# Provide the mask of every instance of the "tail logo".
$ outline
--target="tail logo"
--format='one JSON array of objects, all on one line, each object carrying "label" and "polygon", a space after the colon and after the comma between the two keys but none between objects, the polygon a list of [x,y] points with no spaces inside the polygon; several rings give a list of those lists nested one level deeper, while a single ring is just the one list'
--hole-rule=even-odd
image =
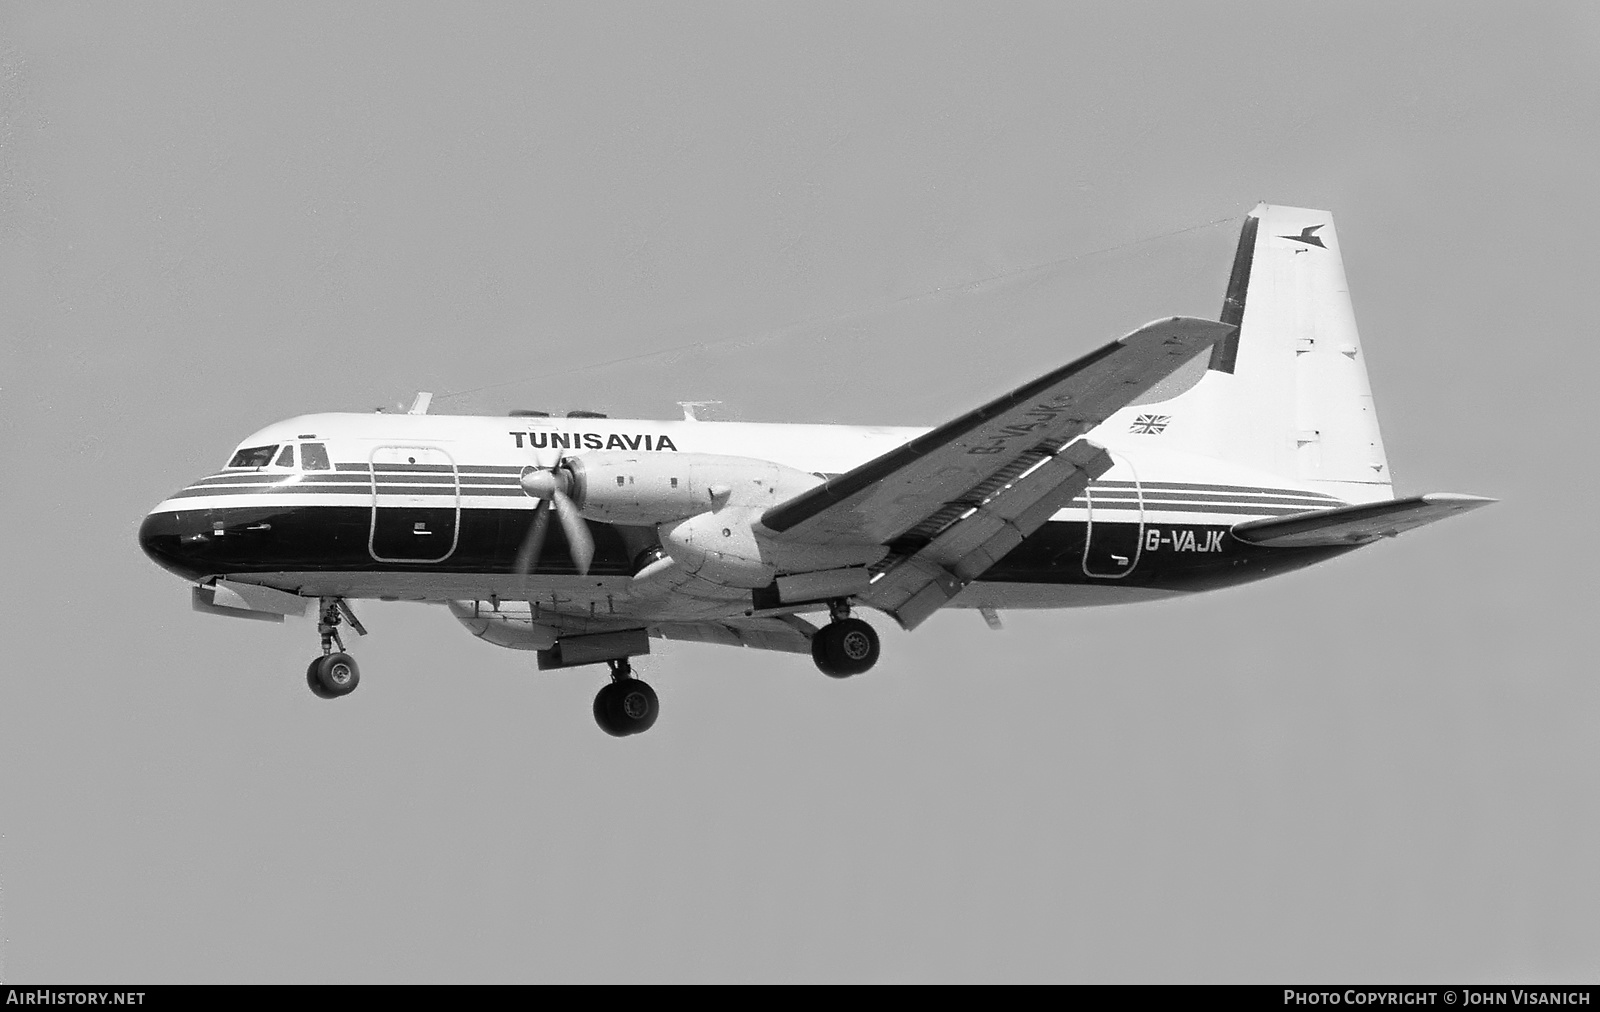
[{"label": "tail logo", "polygon": [[1305,227],[1299,235],[1289,236],[1278,236],[1287,240],[1301,242],[1321,248],[1326,248],[1324,242],[1314,234],[1326,225],[1326,223]]},{"label": "tail logo", "polygon": [[1152,414],[1140,414],[1132,424],[1129,431],[1136,434],[1158,434],[1162,433],[1170,421],[1172,416]]}]

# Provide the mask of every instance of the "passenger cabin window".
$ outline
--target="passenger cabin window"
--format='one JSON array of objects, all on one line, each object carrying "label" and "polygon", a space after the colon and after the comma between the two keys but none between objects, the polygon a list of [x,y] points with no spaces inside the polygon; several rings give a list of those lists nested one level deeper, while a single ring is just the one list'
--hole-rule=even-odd
[{"label": "passenger cabin window", "polygon": [[291,444],[285,444],[276,461],[276,465],[282,467],[294,467],[295,459],[294,446]]},{"label": "passenger cabin window", "polygon": [[319,443],[306,443],[301,445],[301,460],[303,469],[308,471],[315,470],[332,470],[324,445]]},{"label": "passenger cabin window", "polygon": [[274,453],[278,450],[278,444],[244,448],[237,451],[227,466],[231,468],[258,468],[266,466],[272,461]]}]

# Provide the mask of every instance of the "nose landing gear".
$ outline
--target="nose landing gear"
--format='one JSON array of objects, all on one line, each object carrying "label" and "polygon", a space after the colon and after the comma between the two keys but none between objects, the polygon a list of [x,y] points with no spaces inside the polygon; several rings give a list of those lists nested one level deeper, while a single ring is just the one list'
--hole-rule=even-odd
[{"label": "nose landing gear", "polygon": [[849,606],[847,601],[840,600],[830,603],[832,621],[814,634],[811,645],[813,660],[823,673],[835,678],[843,678],[862,673],[874,666],[880,654],[880,642],[875,630],[864,621],[849,617]]},{"label": "nose landing gear", "polygon": [[[358,687],[360,679],[359,669],[352,657],[346,652],[337,628],[342,620],[347,620],[358,635],[365,635],[365,630],[343,598],[320,598],[318,630],[321,636],[323,655],[312,660],[308,666],[306,674],[308,687],[320,698],[329,699],[347,695]],[[336,653],[332,648],[336,643],[339,649]]]},{"label": "nose landing gear", "polygon": [[616,738],[644,732],[654,725],[660,709],[657,696],[651,685],[632,676],[630,661],[626,657],[609,661],[612,680],[597,693],[593,706],[595,720],[602,730]]}]

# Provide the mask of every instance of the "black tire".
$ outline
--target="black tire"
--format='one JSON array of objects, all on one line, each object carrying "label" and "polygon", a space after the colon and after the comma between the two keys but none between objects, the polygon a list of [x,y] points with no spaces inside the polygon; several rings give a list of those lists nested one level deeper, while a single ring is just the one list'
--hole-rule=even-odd
[{"label": "black tire", "polygon": [[851,618],[833,622],[819,630],[812,639],[812,657],[818,668],[831,677],[843,678],[866,672],[874,666],[880,654],[879,639],[874,629],[864,621]]},{"label": "black tire", "polygon": [[616,737],[626,736],[629,732],[614,718],[616,707],[612,701],[613,691],[616,687],[616,683],[606,683],[594,697],[593,712],[596,723],[607,734]]},{"label": "black tire", "polygon": [[659,713],[659,700],[652,687],[639,679],[629,678],[607,684],[596,695],[593,708],[597,724],[608,734],[618,737],[641,733],[654,725]]},{"label": "black tire", "polygon": [[322,699],[332,698],[322,686],[318,678],[318,669],[323,658],[319,656],[313,659],[308,665],[306,673],[307,684],[313,694]]},{"label": "black tire", "polygon": [[333,653],[317,660],[315,669],[317,681],[331,699],[347,695],[358,687],[360,678],[359,670],[353,658],[344,653]]},{"label": "black tire", "polygon": [[830,635],[828,631],[829,627],[824,627],[817,630],[811,641],[811,654],[814,662],[818,669],[830,677],[841,678],[846,676],[833,670],[832,655],[828,648],[828,642]]}]

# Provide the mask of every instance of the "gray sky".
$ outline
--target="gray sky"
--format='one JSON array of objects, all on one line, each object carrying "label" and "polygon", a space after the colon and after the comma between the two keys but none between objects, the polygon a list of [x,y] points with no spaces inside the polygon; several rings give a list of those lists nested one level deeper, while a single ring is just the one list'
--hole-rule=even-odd
[{"label": "gray sky", "polygon": [[[1592,980],[1600,975],[1600,701],[1592,664],[1595,314],[1600,21],[1592,4],[824,5],[22,5],[0,9],[0,488],[11,525],[0,592],[0,979],[38,981],[1103,980],[1202,981]],[[536,674],[526,656],[477,643],[440,608],[368,605],[359,694],[324,704],[303,687],[315,631],[192,614],[186,588],[138,553],[141,516],[263,423],[311,410],[366,410],[433,389],[436,411],[497,412],[519,406],[673,418],[677,399],[719,399],[725,419],[935,424],[1157,316],[1217,312],[1240,217],[1259,200],[1333,209],[1399,491],[1463,491],[1502,497],[1501,505],[1285,578],[1177,602],[1106,610],[1010,614],[1000,635],[971,612],[938,616],[912,636],[886,629],[884,659],[869,676],[835,683],[798,657],[669,644],[639,665],[664,701],[653,732],[617,742],[591,722],[597,671]]]}]

